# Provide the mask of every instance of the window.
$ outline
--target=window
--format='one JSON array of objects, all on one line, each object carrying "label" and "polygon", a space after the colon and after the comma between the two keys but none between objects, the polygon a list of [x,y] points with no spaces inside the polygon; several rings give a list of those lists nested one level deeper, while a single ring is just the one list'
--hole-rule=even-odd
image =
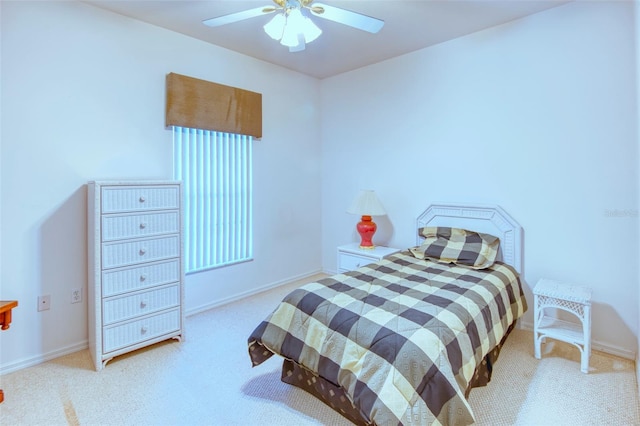
[{"label": "window", "polygon": [[187,273],[195,272],[245,261],[252,260],[252,137],[227,133],[173,126],[174,164],[174,178],[183,182],[185,205],[185,268]]}]

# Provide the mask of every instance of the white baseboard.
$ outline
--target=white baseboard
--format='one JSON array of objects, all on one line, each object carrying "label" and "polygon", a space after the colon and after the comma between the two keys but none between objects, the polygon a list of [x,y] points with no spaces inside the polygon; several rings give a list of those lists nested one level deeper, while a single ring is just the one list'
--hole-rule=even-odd
[{"label": "white baseboard", "polygon": [[83,341],[63,348],[58,349],[32,357],[22,359],[0,367],[0,375],[6,374],[43,363],[57,358],[66,355],[80,351],[88,348],[88,340]]},{"label": "white baseboard", "polygon": [[[605,353],[611,355],[630,360],[635,361],[637,366],[636,354],[634,351],[613,345],[609,343],[604,342],[595,340],[592,339],[591,345],[593,350]],[[533,323],[529,322],[520,322],[520,328],[533,332],[534,328]],[[640,378],[640,371],[639,373],[638,373]]]},{"label": "white baseboard", "polygon": [[321,269],[310,273],[301,274],[297,276],[290,277],[286,279],[275,282],[224,298],[211,303],[201,305],[197,307],[186,310],[184,315],[190,316],[230,303],[235,301],[267,291],[274,288],[308,278],[322,273]]}]

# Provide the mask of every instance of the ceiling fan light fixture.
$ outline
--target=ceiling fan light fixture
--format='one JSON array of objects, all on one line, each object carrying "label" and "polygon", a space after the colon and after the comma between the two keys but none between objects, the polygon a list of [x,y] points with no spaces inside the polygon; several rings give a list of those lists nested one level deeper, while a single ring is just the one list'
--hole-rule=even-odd
[{"label": "ceiling fan light fixture", "polygon": [[[283,45],[292,48],[304,45],[316,39],[322,34],[322,30],[310,19],[302,14],[300,8],[292,8],[276,15],[263,27],[265,32],[273,39],[279,41]],[[294,49],[290,49],[290,51],[299,51]]]},{"label": "ceiling fan light fixture", "polygon": [[288,14],[286,19],[286,23],[282,37],[280,41],[281,44],[288,47],[297,47],[300,43],[298,35],[303,33],[304,24],[304,20],[302,14],[299,9],[291,9]]},{"label": "ceiling fan light fixture", "polygon": [[286,21],[287,28],[296,33],[303,33],[304,24],[304,16],[299,8],[291,8],[287,16],[287,23]]},{"label": "ceiling fan light fixture", "polygon": [[300,43],[298,38],[298,34],[291,30],[290,27],[285,27],[284,33],[281,40],[280,41],[281,44],[288,47],[295,47],[299,45]]},{"label": "ceiling fan light fixture", "polygon": [[306,45],[316,39],[322,34],[322,30],[307,16],[303,12],[303,8],[314,17],[319,17],[323,19],[346,25],[366,32],[377,33],[384,26],[384,21],[355,12],[340,8],[323,4],[312,5],[314,0],[272,0],[276,5],[255,8],[220,16],[202,21],[206,26],[215,27],[276,12],[276,14],[263,28],[269,37],[288,47],[290,52],[304,51]]},{"label": "ceiling fan light fixture", "polygon": [[304,17],[304,23],[303,30],[304,38],[306,43],[310,43],[316,39],[322,34],[322,30],[310,19],[308,17]]},{"label": "ceiling fan light fixture", "polygon": [[264,25],[264,31],[273,39],[278,41],[282,39],[284,32],[286,24],[286,19],[284,13],[277,13],[268,23]]}]

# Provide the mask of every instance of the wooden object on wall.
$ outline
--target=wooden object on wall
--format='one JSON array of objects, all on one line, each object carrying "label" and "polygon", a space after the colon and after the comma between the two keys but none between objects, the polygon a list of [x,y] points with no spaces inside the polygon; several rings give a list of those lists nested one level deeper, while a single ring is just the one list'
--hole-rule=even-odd
[{"label": "wooden object on wall", "polygon": [[18,306],[18,302],[14,300],[15,301],[0,301],[0,326],[1,330],[7,330],[10,326],[12,319],[12,314],[11,310]]},{"label": "wooden object on wall", "polygon": [[262,94],[173,73],[168,73],[166,80],[166,126],[177,126],[201,129],[252,136],[256,138],[262,138]]},{"label": "wooden object on wall", "polygon": [[[18,302],[14,300],[15,301],[0,301],[0,329],[4,331],[5,330],[9,329],[12,318],[12,314],[11,310],[18,306]],[[4,401],[4,393],[2,389],[0,389],[0,403]]]}]

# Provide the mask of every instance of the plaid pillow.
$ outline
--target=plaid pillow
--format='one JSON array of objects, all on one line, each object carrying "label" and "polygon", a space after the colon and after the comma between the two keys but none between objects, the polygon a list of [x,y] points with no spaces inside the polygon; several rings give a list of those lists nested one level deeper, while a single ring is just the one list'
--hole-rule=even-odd
[{"label": "plaid pillow", "polygon": [[418,259],[427,259],[445,263],[451,263],[468,266],[475,269],[482,269],[490,267],[495,261],[499,246],[499,238],[488,234],[479,233],[458,228],[442,227],[424,227],[419,230],[419,235],[426,237],[421,246],[410,248],[411,253]]}]

